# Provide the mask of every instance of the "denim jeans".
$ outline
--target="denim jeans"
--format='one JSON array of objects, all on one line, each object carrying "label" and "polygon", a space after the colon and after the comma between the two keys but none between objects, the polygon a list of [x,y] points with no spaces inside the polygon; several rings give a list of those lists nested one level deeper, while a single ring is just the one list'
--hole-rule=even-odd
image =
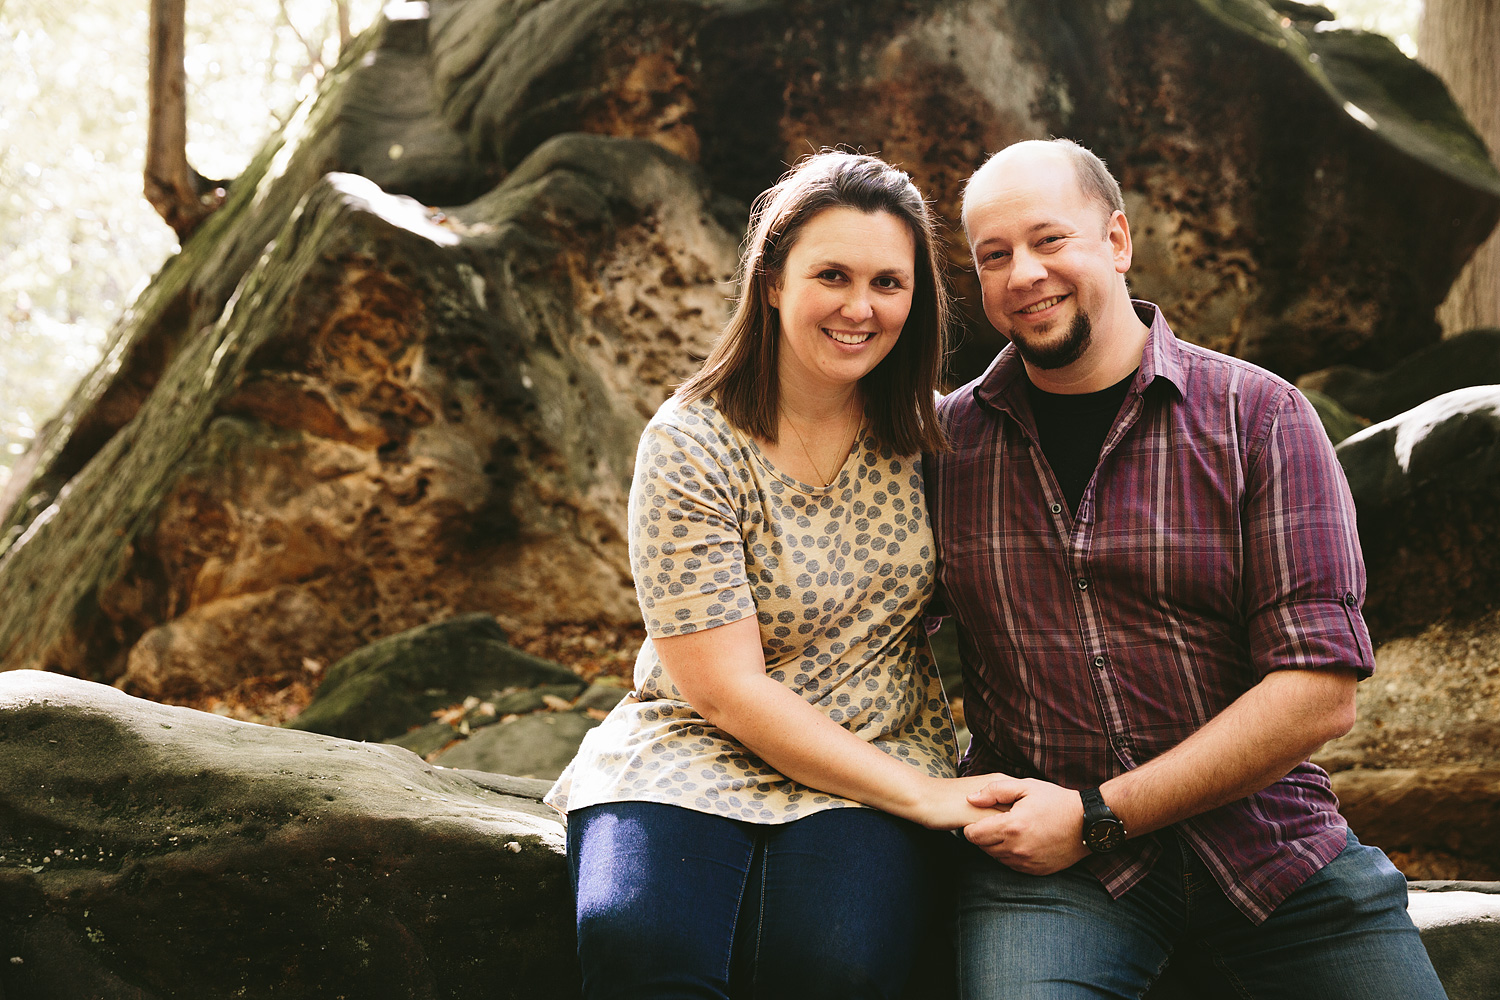
[{"label": "denim jeans", "polygon": [[958,953],[960,993],[963,1000],[1077,1000],[1084,998],[1140,998],[1161,977],[1150,998],[1311,998],[1322,1000],[1440,1000],[1446,996],[1406,910],[1406,881],[1378,849],[1361,845],[1351,832],[1343,851],[1280,904],[1265,922],[1255,926],[1227,898],[1192,849],[1172,832],[1164,831],[1164,853],[1150,874],[1116,901],[1081,863],[1049,877],[1016,873],[969,846],[961,870]]},{"label": "denim jeans", "polygon": [[626,802],[596,805],[568,813],[568,851],[577,902],[578,946],[587,1000],[606,998],[893,998],[899,996],[912,965],[913,943],[929,915],[931,835],[917,826],[872,809],[839,808],[780,825],[756,825],[661,803]]}]

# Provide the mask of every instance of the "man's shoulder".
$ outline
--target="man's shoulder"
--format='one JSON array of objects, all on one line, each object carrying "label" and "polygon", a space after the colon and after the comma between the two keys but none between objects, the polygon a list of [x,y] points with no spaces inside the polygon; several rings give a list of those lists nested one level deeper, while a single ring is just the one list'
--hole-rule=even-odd
[{"label": "man's shoulder", "polygon": [[1295,392],[1295,388],[1289,381],[1254,363],[1178,338],[1174,344],[1180,365],[1186,375],[1184,397],[1190,405],[1222,406],[1225,402],[1255,406],[1275,405]]}]

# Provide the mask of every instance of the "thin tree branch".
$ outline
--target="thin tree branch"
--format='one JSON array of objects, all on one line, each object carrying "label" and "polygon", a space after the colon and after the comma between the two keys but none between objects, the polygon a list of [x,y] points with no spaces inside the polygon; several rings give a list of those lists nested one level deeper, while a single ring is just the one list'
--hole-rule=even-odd
[{"label": "thin tree branch", "polygon": [[320,50],[314,48],[301,33],[292,20],[285,0],[278,0],[278,4],[282,18],[297,39],[301,43],[308,54],[310,63],[318,67],[322,66],[321,54]]}]

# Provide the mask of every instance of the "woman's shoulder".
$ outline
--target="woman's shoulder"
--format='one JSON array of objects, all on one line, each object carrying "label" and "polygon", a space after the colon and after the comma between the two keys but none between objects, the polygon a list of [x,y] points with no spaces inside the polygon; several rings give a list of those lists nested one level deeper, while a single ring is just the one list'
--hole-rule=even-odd
[{"label": "woman's shoulder", "polygon": [[648,428],[661,427],[685,432],[695,435],[710,433],[717,435],[732,428],[710,397],[689,401],[675,394],[665,400],[648,423]]},{"label": "woman's shoulder", "polygon": [[718,409],[711,398],[688,401],[674,395],[665,401],[648,423],[642,439],[644,449],[658,451],[668,447],[681,452],[687,460],[706,467],[730,468],[743,465],[747,460],[743,438]]}]

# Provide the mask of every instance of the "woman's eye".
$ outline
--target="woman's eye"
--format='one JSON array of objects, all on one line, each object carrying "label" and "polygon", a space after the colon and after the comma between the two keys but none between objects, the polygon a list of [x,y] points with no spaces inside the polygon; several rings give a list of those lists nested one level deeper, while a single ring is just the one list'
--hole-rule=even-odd
[{"label": "woman's eye", "polygon": [[902,287],[900,282],[897,278],[890,276],[880,276],[875,281],[877,287],[888,290],[896,290]]},{"label": "woman's eye", "polygon": [[842,280],[843,276],[842,272],[834,269],[829,269],[820,272],[818,276],[820,280],[831,281],[837,281]]}]

